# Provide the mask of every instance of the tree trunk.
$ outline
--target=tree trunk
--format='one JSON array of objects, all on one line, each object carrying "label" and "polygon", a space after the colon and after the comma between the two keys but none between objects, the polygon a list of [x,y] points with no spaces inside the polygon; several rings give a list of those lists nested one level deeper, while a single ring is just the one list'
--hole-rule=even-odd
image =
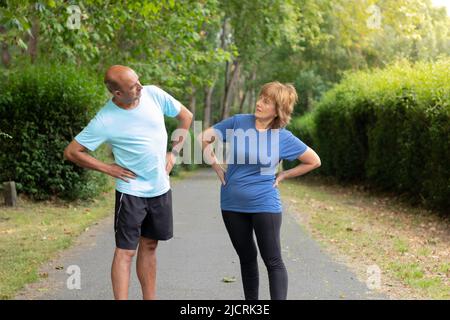
[{"label": "tree trunk", "polygon": [[9,182],[4,182],[4,191],[5,205],[15,207],[17,202],[17,198],[16,185],[14,181],[7,181]]},{"label": "tree trunk", "polygon": [[29,39],[28,47],[31,60],[31,62],[33,65],[35,61],[37,56],[38,39],[39,31],[39,21],[36,17],[32,22],[31,31],[31,35]]},{"label": "tree trunk", "polygon": [[305,108],[304,112],[308,112],[312,110],[312,103],[313,99],[312,92],[311,90],[307,90],[306,101],[306,110]]},{"label": "tree trunk", "polygon": [[247,113],[253,113],[256,102],[256,90],[255,86],[256,76],[256,71],[253,71],[251,77],[251,88],[249,89],[250,91],[250,96]]},{"label": "tree trunk", "polygon": [[196,89],[193,85],[191,88],[191,93],[189,103],[189,109],[192,113],[193,114],[193,118],[195,121],[196,105]]},{"label": "tree trunk", "polygon": [[204,91],[205,97],[204,115],[203,119],[203,123],[204,129],[208,128],[210,126],[211,122],[211,118],[212,104],[211,106],[212,100],[212,95],[214,87],[214,83],[210,86],[205,87]]},{"label": "tree trunk", "polygon": [[234,87],[236,82],[237,82],[239,75],[239,71],[240,67],[239,60],[238,61],[237,59],[233,61],[233,69],[230,81],[228,82],[226,93],[224,98],[223,107],[221,118],[222,120],[229,117],[231,100]]},{"label": "tree trunk", "polygon": [[222,26],[221,43],[221,48],[225,49],[226,43],[226,33],[227,17],[224,17],[223,23]]},{"label": "tree trunk", "polygon": [[[304,103],[303,102],[305,112],[309,110],[310,106],[309,105],[309,90],[306,90],[305,93],[304,97],[301,97],[301,101],[302,99]],[[302,107],[302,103],[300,103],[300,107]]]},{"label": "tree trunk", "polygon": [[[9,67],[11,60],[11,56],[9,52],[8,44],[6,42],[2,41],[0,44],[1,52],[1,58],[2,62],[5,67]],[[0,24],[0,33],[5,33],[6,31],[6,29],[2,26]]]},{"label": "tree trunk", "polygon": [[2,57],[1,57],[3,65],[8,68],[11,62],[11,55],[10,55],[7,43],[3,42],[2,41],[1,47]]},{"label": "tree trunk", "polygon": [[[228,90],[228,86],[230,69],[230,65],[228,61],[225,62],[224,85],[224,90],[222,98],[220,101],[220,114],[223,114],[225,98],[227,94]],[[221,47],[225,52],[227,44],[226,42],[227,32],[227,17],[224,17],[223,23],[222,26],[221,43]]]},{"label": "tree trunk", "polygon": [[239,108],[239,112],[240,114],[244,113],[243,109],[245,101],[247,96],[248,90],[245,90],[242,98],[240,102]]}]

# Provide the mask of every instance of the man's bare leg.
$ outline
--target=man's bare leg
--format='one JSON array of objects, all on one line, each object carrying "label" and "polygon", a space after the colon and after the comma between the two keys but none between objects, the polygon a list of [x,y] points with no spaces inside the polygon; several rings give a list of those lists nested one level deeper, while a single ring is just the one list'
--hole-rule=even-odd
[{"label": "man's bare leg", "polygon": [[136,252],[135,250],[128,250],[116,248],[112,265],[111,272],[111,276],[114,296],[116,300],[128,300],[128,294],[130,274],[131,264],[134,256]]},{"label": "man's bare leg", "polygon": [[152,300],[156,299],[156,268],[157,262],[156,255],[156,251],[158,240],[148,239],[141,236],[138,251],[136,264],[137,274],[142,288],[143,298],[145,300]]}]

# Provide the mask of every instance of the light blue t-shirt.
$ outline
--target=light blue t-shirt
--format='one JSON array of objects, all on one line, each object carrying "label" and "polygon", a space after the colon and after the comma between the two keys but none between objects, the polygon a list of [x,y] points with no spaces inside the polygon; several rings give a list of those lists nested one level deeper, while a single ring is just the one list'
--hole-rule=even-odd
[{"label": "light blue t-shirt", "polygon": [[128,183],[120,179],[116,179],[116,189],[123,193],[141,197],[154,197],[166,193],[170,188],[169,178],[165,169],[167,141],[167,133],[164,121],[164,116],[175,117],[180,112],[181,104],[166,92],[154,85],[143,87],[138,107],[128,110],[118,107],[111,98],[82,131],[75,137],[76,141],[93,152],[103,143],[107,143],[111,145],[116,164],[133,172],[137,175],[136,179],[129,179]]},{"label": "light blue t-shirt", "polygon": [[238,114],[219,122],[213,126],[221,139],[229,145],[229,153],[227,157],[228,166],[225,176],[226,184],[221,186],[221,209],[227,211],[258,213],[282,213],[282,207],[278,188],[274,186],[276,169],[279,162],[284,159],[291,161],[296,159],[306,151],[308,147],[300,139],[296,137],[287,129],[275,129],[260,131],[255,128],[255,116],[251,114]]}]

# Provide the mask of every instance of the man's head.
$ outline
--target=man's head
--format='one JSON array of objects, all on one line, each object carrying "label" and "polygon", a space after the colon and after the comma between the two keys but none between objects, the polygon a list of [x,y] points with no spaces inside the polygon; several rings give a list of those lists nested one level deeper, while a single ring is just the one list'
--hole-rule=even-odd
[{"label": "man's head", "polygon": [[141,95],[142,86],[139,81],[139,78],[135,71],[128,67],[120,65],[115,65],[108,68],[105,74],[104,82],[109,91],[113,94],[115,99],[119,102],[125,104],[130,104],[139,99]]}]

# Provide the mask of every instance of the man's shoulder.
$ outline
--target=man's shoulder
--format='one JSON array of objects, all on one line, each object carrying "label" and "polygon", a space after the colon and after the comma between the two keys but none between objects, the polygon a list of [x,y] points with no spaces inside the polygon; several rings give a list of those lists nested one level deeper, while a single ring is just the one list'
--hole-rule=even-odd
[{"label": "man's shoulder", "polygon": [[154,94],[162,94],[160,93],[164,91],[161,88],[156,85],[150,84],[152,85],[144,85],[143,87],[146,92],[151,95]]},{"label": "man's shoulder", "polygon": [[145,94],[159,104],[163,104],[165,101],[167,97],[168,93],[158,86],[153,84],[149,85],[145,85],[143,86]]},{"label": "man's shoulder", "polygon": [[112,105],[112,100],[110,99],[108,99],[102,107],[97,111],[96,116],[104,116],[108,114],[113,110]]},{"label": "man's shoulder", "polygon": [[111,99],[109,99],[96,113],[93,119],[94,119],[98,122],[104,125],[110,123],[111,123],[112,119],[116,118],[117,117],[113,103]]}]

